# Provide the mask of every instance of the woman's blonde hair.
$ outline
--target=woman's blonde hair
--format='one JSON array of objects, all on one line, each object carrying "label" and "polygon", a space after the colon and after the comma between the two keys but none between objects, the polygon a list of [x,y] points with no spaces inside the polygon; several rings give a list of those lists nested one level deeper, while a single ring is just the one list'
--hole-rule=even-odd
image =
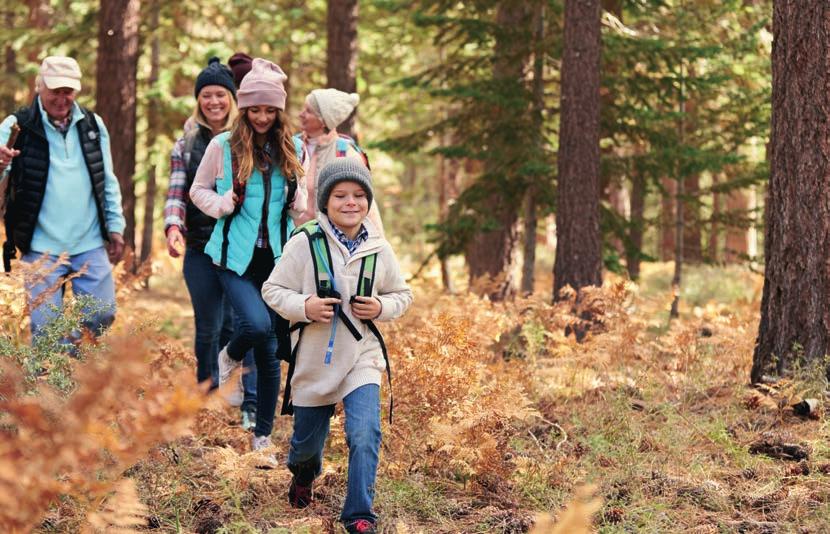
[{"label": "woman's blonde hair", "polygon": [[[278,166],[286,180],[292,181],[303,175],[304,171],[296,153],[289,116],[282,110],[278,109],[274,123],[266,134],[266,140],[271,144],[273,156],[277,159],[272,163]],[[245,183],[253,173],[255,164],[254,157],[254,136],[255,132],[247,117],[247,108],[242,108],[237,116],[231,128],[230,144],[232,155],[237,163],[237,178],[240,183]]]},{"label": "woman's blonde hair", "polygon": [[[221,88],[226,94],[229,101],[229,110],[224,123],[219,130],[224,131],[230,130],[239,113],[239,110],[235,99],[231,93],[227,88],[220,86],[216,86]],[[212,128],[201,109],[199,101],[197,96],[197,102],[195,107],[191,116],[196,123],[212,131]]]}]

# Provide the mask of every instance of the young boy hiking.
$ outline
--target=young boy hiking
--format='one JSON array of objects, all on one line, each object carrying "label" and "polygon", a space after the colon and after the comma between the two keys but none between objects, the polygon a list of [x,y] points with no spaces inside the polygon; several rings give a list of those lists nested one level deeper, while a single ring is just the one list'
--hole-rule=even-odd
[{"label": "young boy hiking", "polygon": [[380,419],[380,386],[383,374],[389,370],[385,346],[373,321],[388,321],[401,316],[412,303],[412,293],[400,274],[399,266],[391,247],[367,217],[373,198],[370,171],[358,162],[344,157],[328,164],[319,174],[317,192],[318,218],[302,225],[286,245],[283,254],[262,289],[265,302],[294,325],[296,342],[282,412],[290,414],[293,403],[294,423],[287,464],[293,475],[288,496],[291,506],[303,508],[312,502],[312,482],[321,473],[323,452],[335,404],[342,401],[345,414],[345,430],[349,453],[347,493],[340,519],[349,533],[375,533],[377,519],[372,507],[381,436]]}]

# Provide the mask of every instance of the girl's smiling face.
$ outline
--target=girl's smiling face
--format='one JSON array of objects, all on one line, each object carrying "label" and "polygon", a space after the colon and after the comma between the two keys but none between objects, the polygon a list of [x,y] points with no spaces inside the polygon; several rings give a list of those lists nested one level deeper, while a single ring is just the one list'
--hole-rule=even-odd
[{"label": "girl's smiling face", "polygon": [[266,134],[275,122],[277,116],[278,108],[271,106],[261,106],[257,105],[246,108],[246,115],[248,120],[256,133],[261,134]]}]

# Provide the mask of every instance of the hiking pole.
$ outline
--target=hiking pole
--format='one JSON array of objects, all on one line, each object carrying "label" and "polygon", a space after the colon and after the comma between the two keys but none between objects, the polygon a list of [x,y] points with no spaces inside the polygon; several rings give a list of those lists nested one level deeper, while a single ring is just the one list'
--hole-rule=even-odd
[{"label": "hiking pole", "polygon": [[20,127],[16,123],[12,125],[10,135],[6,143],[6,148],[12,149],[16,142],[18,135],[20,131]]},{"label": "hiking pole", "polygon": [[[11,188],[9,191],[2,191],[3,188],[0,188],[1,193],[0,196],[0,215],[2,215],[5,222],[6,240],[3,245],[3,266],[4,272],[11,272],[11,260],[16,256],[14,243],[11,236],[10,227],[5,212],[7,208],[8,199],[7,194],[11,192]],[[13,149],[20,131],[20,127],[16,123],[12,125],[10,135],[6,143],[6,148]],[[4,188],[9,188],[8,179],[3,184]]]}]

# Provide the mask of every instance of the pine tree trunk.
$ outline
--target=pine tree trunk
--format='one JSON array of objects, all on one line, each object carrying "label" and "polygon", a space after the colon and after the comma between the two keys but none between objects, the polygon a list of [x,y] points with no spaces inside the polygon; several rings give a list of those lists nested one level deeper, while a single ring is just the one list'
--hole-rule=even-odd
[{"label": "pine tree trunk", "polygon": [[[350,93],[356,92],[356,70],[358,51],[357,25],[358,19],[358,0],[329,0],[327,14],[327,59],[326,70],[328,87],[334,88]],[[354,127],[355,113],[337,129],[338,131],[354,137]]]},{"label": "pine tree trunk", "polygon": [[[141,265],[150,259],[152,252],[155,202],[157,186],[156,177],[157,169],[155,164],[151,164],[148,172],[144,206],[144,215],[140,257]],[[148,84],[152,92],[159,78],[159,68],[160,45],[157,33],[159,22],[159,7],[157,3],[152,6],[149,32],[152,37],[150,65],[150,73]],[[151,158],[154,153],[154,147],[160,124],[158,109],[160,105],[158,97],[154,96],[148,99],[147,108],[147,127],[145,144],[147,151]],[[144,280],[145,288],[149,288],[149,278]]]},{"label": "pine tree trunk", "polygon": [[136,129],[136,79],[137,75],[139,14],[140,0],[108,0],[100,3],[96,91],[96,109],[111,133],[110,137],[114,171],[121,185],[122,203],[126,224],[124,238],[126,246],[135,252],[135,207],[136,203],[134,182]]},{"label": "pine tree trunk", "polygon": [[[540,3],[534,7],[534,40],[535,44],[533,70],[534,127],[539,135],[539,151],[544,149],[543,119],[544,101],[544,80],[543,76],[545,52],[544,47],[544,4]],[[531,186],[526,194],[524,212],[524,239],[521,290],[524,295],[532,295],[534,288],[538,218],[536,197],[538,192]]]},{"label": "pine tree trunk", "polygon": [[[444,221],[448,215],[451,200],[457,197],[457,181],[460,168],[460,162],[456,159],[448,160],[443,156],[439,156],[438,188],[439,194],[439,217],[441,221]],[[439,258],[441,266],[442,282],[445,293],[454,294],[455,290],[448,257]],[[445,146],[448,144],[445,140],[441,145]]]},{"label": "pine tree trunk", "polygon": [[559,299],[559,290],[568,285],[577,290],[588,285],[600,286],[602,282],[602,256],[599,220],[600,139],[600,0],[565,0],[564,43],[561,79],[561,119],[558,161],[557,247],[554,268],[554,300]]},{"label": "pine tree trunk", "polygon": [[[503,191],[489,191],[483,205],[493,224],[492,229],[479,231],[470,241],[465,250],[471,282],[484,278],[491,279],[494,283],[488,285],[487,295],[493,300],[501,300],[515,293],[513,269],[518,238],[518,222],[519,206],[505,204]],[[523,80],[526,66],[530,59],[530,54],[525,45],[515,39],[497,39],[495,47],[493,75],[496,80],[503,80],[507,83]],[[505,1],[499,3],[496,19],[500,28],[532,28],[532,11],[526,1]],[[493,143],[503,148],[509,146],[510,132],[497,131],[492,134]],[[493,167],[493,162],[489,159],[485,164],[484,174],[498,173],[504,171]]]},{"label": "pine tree trunk", "polygon": [[[738,263],[742,261],[748,253],[748,230],[744,227],[733,224],[727,225],[725,243],[725,260],[730,263]],[[748,201],[746,191],[739,189],[735,189],[728,193],[726,199],[726,211],[729,216],[742,219],[746,218],[748,206]]]},{"label": "pine tree trunk", "polygon": [[672,261],[675,251],[675,197],[677,188],[677,184],[675,180],[668,178],[662,178],[661,183],[663,190],[661,198],[660,227],[660,257],[661,261]]},{"label": "pine tree trunk", "polygon": [[640,255],[643,245],[643,237],[645,222],[644,215],[646,188],[646,183],[645,179],[639,171],[635,171],[632,177],[630,213],[630,225],[629,236],[632,246],[636,249],[633,251],[629,251],[627,258],[627,268],[629,276],[631,280],[638,280],[640,275]]},{"label": "pine tree trunk", "polygon": [[537,212],[536,193],[533,189],[529,189],[525,197],[524,216],[524,238],[521,289],[522,294],[527,295],[531,295],[534,289],[535,277],[536,246],[538,219]]},{"label": "pine tree trunk", "polygon": [[[16,108],[15,93],[14,89],[17,85],[17,58],[15,50],[11,44],[7,44],[5,48],[3,62],[3,71],[2,100],[0,104],[5,113],[7,113]],[[5,23],[8,28],[13,28],[15,24],[15,11],[9,8],[5,12]]]},{"label": "pine tree trunk", "polygon": [[[712,213],[710,225],[710,229],[708,243],[708,260],[711,262],[717,262],[719,259],[719,247],[720,225],[718,221],[721,215],[721,194],[716,191],[713,192],[712,207]],[[717,185],[719,181],[719,174],[712,174],[713,187]]]},{"label": "pine tree trunk", "polygon": [[830,270],[826,259],[830,256],[830,159],[827,148],[830,144],[830,116],[825,112],[830,106],[830,61],[830,5],[824,2],[800,2],[775,0],[773,9],[772,106],[769,191],[766,206],[765,254],[766,263],[760,322],[750,379],[758,383],[765,374],[784,374],[797,368],[827,375],[826,355],[830,347]]},{"label": "pine tree trunk", "polygon": [[703,258],[701,224],[700,226],[699,183],[699,175],[693,175],[684,178],[684,192],[686,199],[684,203],[684,223],[683,238],[684,244],[683,257],[686,264],[697,264],[702,262]]},{"label": "pine tree trunk", "polygon": [[[51,19],[48,0],[26,0],[29,8],[28,27],[35,31],[44,31],[49,28]],[[43,58],[41,56],[42,52],[39,46],[30,47],[27,56],[28,61],[39,65]],[[28,101],[33,100],[35,93],[35,74],[28,79],[29,95]],[[48,54],[43,54],[44,58]]]},{"label": "pine tree trunk", "polygon": [[[600,176],[601,191],[612,212],[621,220],[629,215],[630,209],[630,199],[622,184],[622,177],[616,178],[605,173]],[[621,0],[601,0],[602,9],[622,22],[623,17]],[[602,64],[602,74],[608,79],[616,78],[619,73],[619,66],[614,57],[604,57]],[[601,93],[601,110],[613,109],[617,95],[613,91],[604,89]],[[621,257],[625,253],[625,245],[618,235],[611,235],[608,242]],[[603,153],[612,154],[619,150],[612,145],[603,149]],[[600,131],[603,139],[613,136],[613,132]],[[613,123],[612,119],[609,123]]]},{"label": "pine tree trunk", "polygon": [[[676,175],[680,178],[676,179],[675,214],[675,244],[674,271],[672,281],[672,288],[673,298],[670,311],[670,318],[679,318],[679,306],[682,278],[682,270],[684,262],[684,251],[685,199],[685,180],[681,178],[682,162],[679,155],[676,164]],[[686,142],[686,120],[687,109],[685,96],[685,83],[683,69],[683,63],[681,63],[678,105],[679,118],[678,125],[678,141],[681,146]]]}]

